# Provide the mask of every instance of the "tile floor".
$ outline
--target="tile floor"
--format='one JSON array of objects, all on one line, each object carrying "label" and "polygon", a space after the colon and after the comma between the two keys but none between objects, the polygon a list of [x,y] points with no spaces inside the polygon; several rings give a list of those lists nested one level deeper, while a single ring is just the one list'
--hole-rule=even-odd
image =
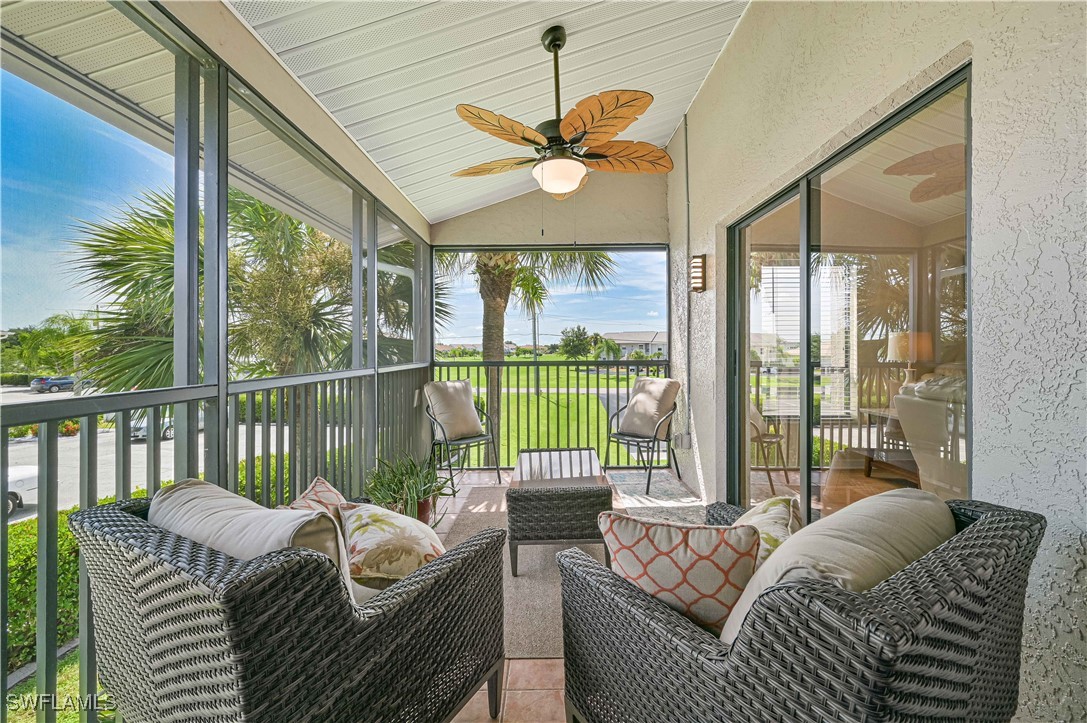
[{"label": "tile floor", "polygon": [[[503,686],[503,699],[498,720],[490,718],[486,686],[480,690],[454,720],[454,723],[491,723],[493,719],[505,723],[544,723],[565,722],[563,661],[559,659],[518,659],[507,661]],[[446,514],[435,528],[441,538],[448,534],[472,486],[491,486],[495,482],[493,473],[481,472],[467,472],[457,477],[459,493],[456,498],[445,499],[438,508]],[[503,471],[503,483],[508,484],[510,471]]]}]

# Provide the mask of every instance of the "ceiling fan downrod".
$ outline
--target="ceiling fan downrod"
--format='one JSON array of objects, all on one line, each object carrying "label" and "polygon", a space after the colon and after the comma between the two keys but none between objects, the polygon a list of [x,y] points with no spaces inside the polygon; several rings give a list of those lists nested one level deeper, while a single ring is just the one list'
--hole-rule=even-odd
[{"label": "ceiling fan downrod", "polygon": [[555,101],[555,120],[558,121],[562,118],[560,95],[559,52],[566,43],[567,35],[564,27],[559,25],[548,28],[543,34],[541,40],[545,50],[552,54],[553,60],[554,89]]}]

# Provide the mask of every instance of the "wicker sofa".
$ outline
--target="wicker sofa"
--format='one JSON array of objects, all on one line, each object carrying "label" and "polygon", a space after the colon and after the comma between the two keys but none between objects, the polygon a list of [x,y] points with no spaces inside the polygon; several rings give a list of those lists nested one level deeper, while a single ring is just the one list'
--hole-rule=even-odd
[{"label": "wicker sofa", "polygon": [[502,530],[485,530],[358,607],[352,603],[336,565],[327,557],[311,550],[292,547],[244,562],[147,523],[147,501],[133,500],[82,510],[68,518],[89,573],[100,675],[126,721],[322,721],[441,721],[450,719],[486,681],[489,689],[492,717],[498,714],[503,660]]},{"label": "wicker sofa", "polygon": [[[848,592],[821,580],[792,581],[774,586],[758,597],[731,649],[714,636],[625,581],[576,548],[557,555],[562,577],[567,720],[628,723],[666,721],[856,721],[1009,720],[1016,711],[1025,590],[1030,567],[1046,525],[1043,516],[979,502],[951,501],[957,534],[950,540],[865,594]],[[743,512],[740,508],[717,503],[708,509],[707,524],[728,525]]]}]

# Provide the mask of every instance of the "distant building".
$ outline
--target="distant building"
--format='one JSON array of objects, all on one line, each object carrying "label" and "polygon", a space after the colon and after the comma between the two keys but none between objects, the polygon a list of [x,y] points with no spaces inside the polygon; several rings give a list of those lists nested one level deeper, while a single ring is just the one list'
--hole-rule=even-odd
[{"label": "distant building", "polygon": [[668,356],[668,332],[662,331],[625,331],[606,333],[602,334],[603,337],[612,341],[619,345],[622,357],[627,358],[633,351],[639,351],[647,355],[659,353],[666,357]]}]

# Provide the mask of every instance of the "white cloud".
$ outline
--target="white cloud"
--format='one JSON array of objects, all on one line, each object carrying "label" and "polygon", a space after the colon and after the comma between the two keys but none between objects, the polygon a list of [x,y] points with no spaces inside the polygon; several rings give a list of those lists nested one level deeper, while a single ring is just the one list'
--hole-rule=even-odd
[{"label": "white cloud", "polygon": [[647,313],[648,318],[649,317],[659,317],[660,315],[661,314],[657,311],[651,311]]}]

